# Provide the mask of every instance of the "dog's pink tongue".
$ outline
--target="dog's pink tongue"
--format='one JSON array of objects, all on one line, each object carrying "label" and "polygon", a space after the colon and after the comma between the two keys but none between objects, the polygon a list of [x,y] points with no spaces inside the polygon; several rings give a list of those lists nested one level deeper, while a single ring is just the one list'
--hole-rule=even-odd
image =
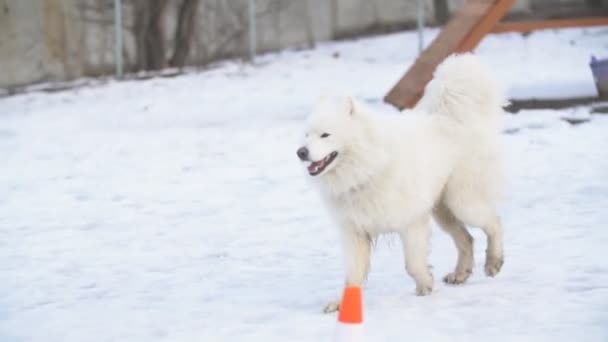
[{"label": "dog's pink tongue", "polygon": [[311,163],[308,167],[308,171],[311,173],[314,173],[318,171],[318,170],[322,165],[323,164],[323,160],[315,162]]}]

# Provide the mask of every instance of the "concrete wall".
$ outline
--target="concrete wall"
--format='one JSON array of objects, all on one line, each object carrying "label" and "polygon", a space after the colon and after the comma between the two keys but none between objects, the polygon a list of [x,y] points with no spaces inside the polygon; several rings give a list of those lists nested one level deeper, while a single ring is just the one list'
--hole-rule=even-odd
[{"label": "concrete wall", "polygon": [[[63,81],[81,77],[111,74],[114,69],[113,32],[113,0],[0,0],[0,89],[46,81]],[[257,0],[257,44],[259,52],[272,51],[290,47],[306,47],[317,41],[323,41],[372,32],[388,31],[412,26],[416,20],[416,0]],[[248,48],[247,13],[247,0],[200,0],[193,42],[187,64],[191,66],[202,66],[218,58],[246,56]],[[135,71],[137,54],[134,30],[134,2],[148,0],[123,0],[123,23],[124,45],[123,52],[127,71]],[[180,0],[169,0],[169,7],[165,17],[165,39],[167,46],[171,47],[177,8]],[[434,24],[433,0],[424,0],[427,23]],[[519,0],[513,11],[529,11],[536,0]],[[450,11],[456,10],[465,0],[449,0]],[[584,2],[584,0],[559,0],[563,2]],[[168,47],[167,59],[172,52]]]},{"label": "concrete wall", "polygon": [[0,0],[0,86],[7,85],[43,81],[55,75],[64,75],[69,78],[65,61],[68,57],[66,53],[66,47],[68,39],[66,39],[66,22],[62,5],[56,1],[51,1],[40,3],[30,1]]},{"label": "concrete wall", "polygon": [[81,19],[76,0],[52,0],[36,1],[0,0],[0,87],[49,81],[66,80],[83,76],[89,72],[88,66],[96,62],[94,53],[84,53],[83,49],[90,40],[95,41],[94,35],[86,35],[89,29]]}]

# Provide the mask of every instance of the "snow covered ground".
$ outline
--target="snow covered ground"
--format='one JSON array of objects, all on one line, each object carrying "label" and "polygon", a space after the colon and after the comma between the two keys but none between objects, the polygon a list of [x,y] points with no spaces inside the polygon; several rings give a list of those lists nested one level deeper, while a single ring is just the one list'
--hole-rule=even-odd
[{"label": "snow covered ground", "polygon": [[[262,56],[255,67],[228,62],[206,72],[169,79],[121,82],[53,94],[35,93],[0,99],[0,342],[169,341],[331,341],[336,316],[321,314],[322,305],[340,294],[342,283],[341,255],[335,231],[295,157],[303,117],[322,87],[346,88],[383,110],[380,99],[417,55],[415,33],[399,34],[323,45],[312,51],[287,52]],[[443,285],[439,279],[454,266],[455,251],[446,235],[434,229],[432,260],[437,288],[431,297],[414,297],[414,283],[404,272],[399,242],[389,237],[381,241],[373,256],[373,268],[365,294],[365,320],[372,341],[608,341],[608,116],[593,115],[590,122],[573,126],[559,119],[564,115],[589,115],[590,107],[558,111],[523,111],[506,119],[504,139],[513,164],[512,192],[500,209],[506,226],[506,264],[496,279],[483,277],[484,238],[475,229],[477,265],[468,285],[456,287]],[[595,93],[588,65],[590,55],[608,56],[608,33],[605,29],[540,31],[525,38],[518,34],[489,36],[477,50],[495,69],[515,97]]]}]

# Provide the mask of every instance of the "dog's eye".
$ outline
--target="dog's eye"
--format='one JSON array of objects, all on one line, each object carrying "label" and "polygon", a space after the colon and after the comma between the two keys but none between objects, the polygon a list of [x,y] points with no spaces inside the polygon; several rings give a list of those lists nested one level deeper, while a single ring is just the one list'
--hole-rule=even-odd
[{"label": "dog's eye", "polygon": [[330,136],[330,134],[328,133],[324,133],[319,137],[324,138],[326,138]]}]

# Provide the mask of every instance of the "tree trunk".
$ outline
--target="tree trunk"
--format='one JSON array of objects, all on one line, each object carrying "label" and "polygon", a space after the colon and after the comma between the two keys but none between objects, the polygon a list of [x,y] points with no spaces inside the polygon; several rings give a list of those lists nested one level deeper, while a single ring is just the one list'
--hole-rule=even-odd
[{"label": "tree trunk", "polygon": [[449,17],[449,10],[447,0],[434,0],[435,19],[437,23],[438,24],[442,25],[446,23]]},{"label": "tree trunk", "polygon": [[135,29],[137,56],[137,70],[158,70],[165,67],[165,56],[164,37],[163,18],[165,10],[167,4],[167,0],[147,0],[136,2],[135,19]]},{"label": "tree trunk", "polygon": [[160,70],[166,66],[165,59],[164,33],[163,20],[164,12],[167,4],[167,0],[147,0],[150,7],[150,18],[149,27],[147,33],[146,41],[147,57],[148,57],[147,66],[147,70]]},{"label": "tree trunk", "polygon": [[185,64],[186,59],[188,56],[190,49],[193,31],[198,8],[199,0],[184,0],[180,8],[179,13],[176,34],[175,32],[174,53],[170,60],[169,65],[173,67],[177,67],[182,68]]},{"label": "tree trunk", "polygon": [[602,0],[587,0],[585,1],[587,6],[593,8],[598,8],[602,6]]},{"label": "tree trunk", "polygon": [[[313,26],[313,17],[311,11],[310,0],[303,0],[304,2],[305,9],[306,31],[307,47],[312,50],[315,46],[315,40]],[[276,15],[280,15],[278,12]]]},{"label": "tree trunk", "polygon": [[135,13],[135,21],[134,32],[136,48],[136,64],[135,69],[138,71],[145,70],[147,67],[146,40],[146,36],[150,18],[148,12],[149,7],[147,1],[136,1],[134,13]]},{"label": "tree trunk", "polygon": [[338,0],[331,0],[330,3],[331,7],[330,12],[331,10],[331,31],[332,39],[337,39],[339,36],[339,31],[338,33],[339,27],[339,15],[338,11],[339,9]]}]

